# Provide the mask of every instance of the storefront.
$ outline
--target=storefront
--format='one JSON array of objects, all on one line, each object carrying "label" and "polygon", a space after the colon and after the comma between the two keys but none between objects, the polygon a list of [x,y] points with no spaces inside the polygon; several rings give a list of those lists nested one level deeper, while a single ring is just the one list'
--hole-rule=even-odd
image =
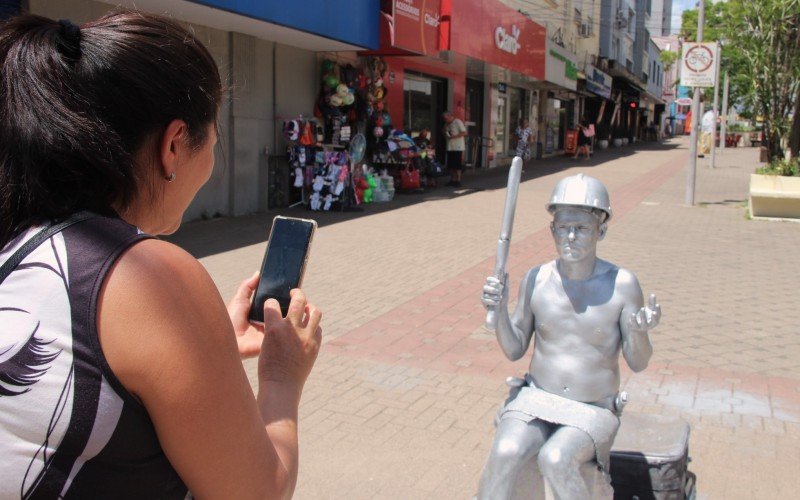
[{"label": "storefront", "polygon": [[540,99],[541,115],[539,119],[543,133],[540,137],[541,151],[544,156],[555,154],[565,149],[565,144],[568,132],[576,127],[579,109],[577,98],[577,88],[578,74],[576,62],[576,56],[565,48],[555,43],[550,36],[546,43],[546,81],[539,85],[542,91]]},{"label": "storefront", "polygon": [[586,71],[585,90],[596,97],[584,99],[584,113],[590,122],[595,124],[597,140],[609,140],[611,115],[613,111],[613,102],[611,101],[613,80],[611,76],[597,68],[591,65],[586,65]]},{"label": "storefront", "polygon": [[[208,48],[221,70],[226,85],[230,90],[222,101],[219,116],[220,140],[217,147],[217,167],[185,213],[187,219],[246,214],[288,204],[296,192],[289,175],[286,143],[281,128],[284,121],[297,117],[313,117],[318,90],[319,69],[317,54],[326,51],[354,51],[378,47],[378,21],[380,0],[353,0],[346,9],[338,8],[324,0],[308,0],[302,3],[288,3],[277,0],[246,2],[234,0],[122,0],[119,4],[162,14],[168,14],[189,25],[195,34]],[[114,9],[110,4],[83,0],[29,0],[25,3],[31,13],[81,23]]]},{"label": "storefront", "polygon": [[468,57],[468,77],[475,82],[474,89],[482,84],[484,104],[481,115],[482,125],[470,131],[475,149],[473,153],[479,163],[491,167],[509,163],[515,152],[517,144],[516,130],[522,120],[529,120],[531,128],[536,129],[535,120],[531,120],[538,108],[538,95],[535,91],[535,83],[545,78],[545,28],[496,0],[462,0],[452,3],[450,31],[443,35],[451,52]]}]

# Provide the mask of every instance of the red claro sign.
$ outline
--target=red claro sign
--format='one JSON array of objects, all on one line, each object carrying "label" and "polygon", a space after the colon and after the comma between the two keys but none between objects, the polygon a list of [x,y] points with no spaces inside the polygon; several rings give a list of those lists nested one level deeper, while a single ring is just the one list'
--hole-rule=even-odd
[{"label": "red claro sign", "polygon": [[545,79],[545,61],[546,29],[498,0],[459,0],[452,3],[450,50],[498,66],[540,79]]},{"label": "red claro sign", "polygon": [[412,52],[424,55],[438,53],[438,46],[441,0],[394,0],[393,9],[394,31],[394,46]]}]

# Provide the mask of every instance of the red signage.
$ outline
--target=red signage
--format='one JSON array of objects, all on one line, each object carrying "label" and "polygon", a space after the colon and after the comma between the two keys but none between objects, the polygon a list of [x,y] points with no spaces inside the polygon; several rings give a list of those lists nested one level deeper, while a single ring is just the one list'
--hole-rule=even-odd
[{"label": "red signage", "polygon": [[392,15],[388,18],[389,36],[388,44],[392,47],[421,55],[436,54],[438,50],[441,0],[392,0]]},{"label": "red signage", "polygon": [[538,79],[545,79],[546,28],[497,0],[452,0],[452,11],[450,23],[449,50]]}]

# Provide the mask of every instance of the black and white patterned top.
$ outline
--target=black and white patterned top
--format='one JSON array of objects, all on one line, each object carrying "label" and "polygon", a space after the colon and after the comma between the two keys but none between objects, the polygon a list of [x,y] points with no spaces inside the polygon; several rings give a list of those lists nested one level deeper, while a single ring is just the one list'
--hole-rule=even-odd
[{"label": "black and white patterned top", "polygon": [[[185,498],[188,490],[165,456],[146,410],[120,383],[110,368],[100,347],[96,327],[98,295],[108,271],[125,249],[148,236],[118,218],[98,216],[71,226],[47,240],[27,256],[0,286],[0,493],[0,498],[50,499],[55,498]],[[11,242],[0,252],[0,266],[39,229],[32,228]]]}]

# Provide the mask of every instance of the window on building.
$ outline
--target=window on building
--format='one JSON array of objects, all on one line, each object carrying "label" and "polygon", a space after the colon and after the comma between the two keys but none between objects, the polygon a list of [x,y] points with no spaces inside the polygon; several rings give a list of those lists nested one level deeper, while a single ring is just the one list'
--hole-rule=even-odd
[{"label": "window on building", "polygon": [[628,34],[632,36],[635,36],[635,12],[633,9],[629,9],[628,15],[628,19],[627,30]]}]

